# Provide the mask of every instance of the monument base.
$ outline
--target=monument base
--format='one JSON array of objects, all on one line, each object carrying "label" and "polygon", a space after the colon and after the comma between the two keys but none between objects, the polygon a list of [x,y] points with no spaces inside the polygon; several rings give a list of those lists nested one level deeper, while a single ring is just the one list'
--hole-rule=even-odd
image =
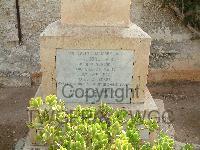
[{"label": "monument base", "polygon": [[[76,85],[84,85],[81,89],[85,89],[85,83],[87,88],[94,88],[102,89],[102,85],[98,85],[108,83],[105,87],[116,89],[117,88],[124,88],[124,85],[128,85],[128,87],[132,88],[133,97],[122,102],[125,103],[140,103],[145,102],[145,92],[148,93],[146,89],[149,60],[151,37],[135,24],[131,23],[129,27],[101,26],[103,27],[93,26],[79,26],[63,25],[60,21],[56,21],[48,26],[40,36],[40,54],[42,77],[41,88],[44,95],[54,94],[61,98],[62,96],[60,88],[67,84],[73,85],[73,87],[80,88]],[[130,106],[124,105],[125,107],[136,108],[138,107],[134,104]],[[92,85],[87,85],[86,83],[92,84]],[[113,101],[112,98],[108,102]],[[92,80],[96,85],[93,85]],[[87,56],[84,52],[88,53]],[[75,102],[80,102],[80,100]]]}]

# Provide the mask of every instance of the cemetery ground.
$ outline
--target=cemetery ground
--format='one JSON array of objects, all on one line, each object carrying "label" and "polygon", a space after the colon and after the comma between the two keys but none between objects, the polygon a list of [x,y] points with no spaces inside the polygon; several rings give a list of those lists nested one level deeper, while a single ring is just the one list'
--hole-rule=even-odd
[{"label": "cemetery ground", "polygon": [[[199,101],[200,95],[200,82],[182,81],[168,81],[170,82],[154,83],[150,83],[148,86],[151,93],[154,99],[161,99],[164,101],[165,109],[169,109],[173,111],[174,115],[174,120],[173,125],[176,133],[175,135],[175,139],[181,142],[186,142],[191,143],[200,144],[200,99]],[[26,108],[28,106],[28,102],[31,97],[33,97],[38,87],[34,86],[29,88],[25,87],[17,88],[0,88],[0,150],[8,150],[13,148],[15,143],[21,138],[25,137],[27,135],[28,129],[26,126],[27,118],[28,120]]]}]

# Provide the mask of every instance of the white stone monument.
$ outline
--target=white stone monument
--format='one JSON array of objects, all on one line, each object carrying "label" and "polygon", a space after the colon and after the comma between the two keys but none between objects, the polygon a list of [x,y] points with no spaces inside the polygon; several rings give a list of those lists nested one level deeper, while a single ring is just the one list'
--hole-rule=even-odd
[{"label": "white stone monument", "polygon": [[132,110],[155,110],[157,108],[146,86],[147,82],[147,78],[151,40],[150,36],[139,27],[130,21],[130,0],[62,0],[61,5],[61,20],[55,22],[49,25],[41,35],[40,38],[40,53],[42,76],[42,83],[36,95],[44,97],[50,94],[55,94],[66,102],[68,107],[74,107],[78,105],[93,105],[103,102],[108,103],[114,107],[123,107]]}]

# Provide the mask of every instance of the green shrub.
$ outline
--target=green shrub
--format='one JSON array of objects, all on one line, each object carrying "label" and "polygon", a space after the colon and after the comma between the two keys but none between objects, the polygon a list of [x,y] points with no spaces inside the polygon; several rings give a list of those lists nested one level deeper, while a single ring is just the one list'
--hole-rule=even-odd
[{"label": "green shrub", "polygon": [[[138,113],[131,117],[126,110],[120,109],[115,109],[105,104],[100,104],[97,108],[93,107],[89,107],[83,108],[79,106],[73,111],[67,112],[63,101],[58,101],[56,96],[52,95],[46,97],[45,102],[40,98],[31,99],[29,110],[35,110],[36,114],[32,122],[28,125],[30,129],[36,129],[40,132],[37,132],[37,141],[44,145],[48,145],[50,150],[134,150],[169,150],[173,149],[174,145],[174,140],[172,139],[164,133],[160,133],[157,139],[153,142],[146,142],[141,139],[141,130],[138,126],[142,126],[152,132],[156,131],[158,128],[158,124],[153,120],[148,120],[142,119],[141,115]],[[184,149],[191,148],[188,144]]]}]

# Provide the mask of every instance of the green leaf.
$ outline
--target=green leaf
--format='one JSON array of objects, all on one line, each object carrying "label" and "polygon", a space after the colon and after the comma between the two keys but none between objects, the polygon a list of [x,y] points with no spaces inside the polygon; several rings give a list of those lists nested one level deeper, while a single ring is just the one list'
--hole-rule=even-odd
[{"label": "green leaf", "polygon": [[194,146],[192,144],[188,144],[188,143],[182,147],[181,150],[194,150]]}]

